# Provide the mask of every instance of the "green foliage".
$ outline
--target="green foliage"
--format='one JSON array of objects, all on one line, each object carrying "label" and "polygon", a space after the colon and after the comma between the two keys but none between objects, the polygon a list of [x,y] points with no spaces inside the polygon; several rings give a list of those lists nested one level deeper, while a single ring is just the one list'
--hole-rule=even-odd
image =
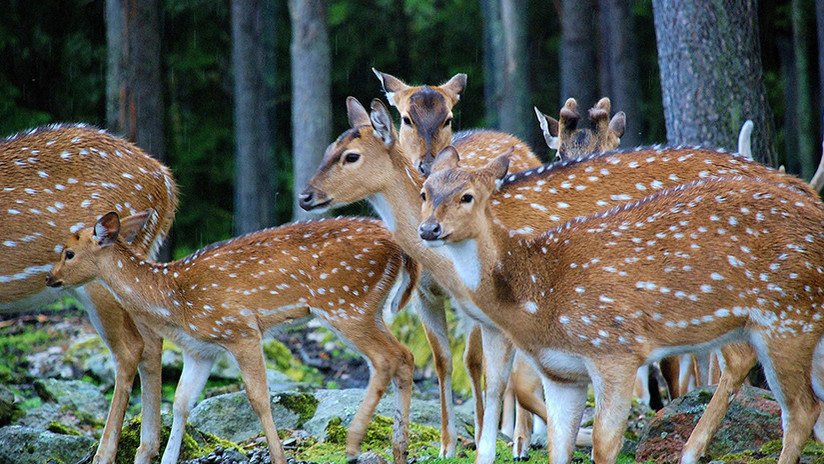
[{"label": "green foliage", "polygon": [[319,401],[314,395],[306,393],[291,393],[289,394],[281,394],[279,402],[281,405],[298,415],[298,427],[313,417],[318,407]]},{"label": "green foliage", "polygon": [[[240,449],[233,443],[208,433],[189,427],[183,437],[180,453],[180,461],[192,459],[211,453],[217,446],[226,449]],[[125,423],[122,429],[121,436],[115,461],[116,464],[133,464],[135,455],[140,443],[140,434],[141,416],[136,416]],[[160,446],[161,453],[170,436],[170,426],[165,424],[161,427]]]},{"label": "green foliage", "polygon": [[314,368],[303,364],[293,356],[290,350],[281,342],[277,340],[269,340],[263,343],[264,353],[270,367],[284,373],[297,382],[302,382],[314,385],[323,385],[323,376]]},{"label": "green foliage", "polygon": [[17,333],[10,334],[6,328],[0,330],[0,383],[19,383],[29,378],[27,367],[26,355],[55,342],[53,335],[46,331],[38,329],[24,331]]},{"label": "green foliage", "polygon": [[74,435],[78,436],[81,435],[81,432],[74,428],[61,423],[58,421],[54,420],[47,424],[46,429],[51,432],[66,435]]}]

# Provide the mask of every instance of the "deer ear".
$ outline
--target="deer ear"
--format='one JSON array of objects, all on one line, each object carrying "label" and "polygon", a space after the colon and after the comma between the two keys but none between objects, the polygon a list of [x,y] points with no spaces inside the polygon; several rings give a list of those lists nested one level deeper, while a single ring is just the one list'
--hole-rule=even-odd
[{"label": "deer ear", "polygon": [[378,99],[373,99],[371,105],[372,110],[369,116],[373,128],[377,136],[382,139],[384,144],[388,149],[396,140],[392,119],[385,105]]},{"label": "deer ear", "polygon": [[580,118],[580,116],[577,110],[577,101],[573,98],[568,98],[559,113],[560,126],[562,126],[561,130],[565,129],[571,131],[575,129]]},{"label": "deer ear", "polygon": [[494,180],[496,189],[499,189],[504,178],[507,174],[510,161],[510,156],[513,152],[513,148],[510,148],[507,152],[497,157],[491,161],[483,168],[484,172]]},{"label": "deer ear", "polygon": [[109,212],[100,218],[94,227],[94,236],[98,243],[102,247],[109,246],[116,242],[120,229],[120,221],[118,213],[114,212]]},{"label": "deer ear", "polygon": [[458,101],[460,99],[460,95],[464,90],[466,86],[467,80],[467,75],[463,73],[459,73],[454,76],[448,81],[440,86],[440,88],[449,94],[454,101]]},{"label": "deer ear", "polygon": [[351,128],[357,127],[370,124],[370,119],[369,115],[364,107],[355,97],[349,96],[346,100],[348,120]]},{"label": "deer ear", "polygon": [[450,145],[441,150],[432,163],[430,175],[442,170],[453,169],[457,168],[460,158],[457,150],[454,146]]},{"label": "deer ear", "polygon": [[539,122],[544,138],[549,148],[557,150],[560,146],[559,137],[559,122],[555,119],[543,113],[536,107],[533,107]]},{"label": "deer ear", "polygon": [[148,221],[155,211],[151,208],[142,212],[123,218],[120,222],[120,233],[123,239],[126,243],[131,244],[135,239],[140,231],[144,228]]},{"label": "deer ear", "polygon": [[399,79],[389,74],[381,72],[374,68],[372,68],[373,73],[375,74],[381,83],[382,88],[387,98],[391,105],[396,106],[396,102],[393,96],[398,92],[404,91],[410,87]]},{"label": "deer ear", "polygon": [[622,111],[615,114],[611,120],[609,124],[609,129],[619,138],[623,136],[625,131],[626,119],[625,113]]}]

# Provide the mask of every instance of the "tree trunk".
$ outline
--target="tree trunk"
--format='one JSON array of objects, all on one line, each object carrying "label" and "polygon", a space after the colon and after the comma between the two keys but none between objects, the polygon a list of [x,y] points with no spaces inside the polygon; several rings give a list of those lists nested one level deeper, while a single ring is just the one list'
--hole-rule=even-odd
[{"label": "tree trunk", "polygon": [[239,234],[253,231],[275,224],[275,208],[276,176],[273,152],[272,132],[273,128],[269,112],[273,97],[271,78],[274,74],[274,20],[271,1],[267,0],[232,1],[232,65],[234,72],[234,109],[236,148],[235,181],[235,232]]},{"label": "tree trunk", "polygon": [[298,220],[316,216],[299,207],[297,199],[300,192],[306,185],[318,166],[331,137],[331,66],[329,40],[327,30],[326,7],[325,0],[290,0],[289,5],[292,27],[291,58],[292,92],[293,168],[294,177],[293,200],[293,219]]},{"label": "tree trunk", "polygon": [[[165,152],[163,86],[162,78],[160,0],[106,0],[107,56],[107,125],[110,130],[123,135],[150,154],[162,161],[166,159]],[[170,245],[168,239],[160,251],[160,259],[168,259]]]},{"label": "tree trunk", "polygon": [[560,105],[563,105],[567,98],[575,98],[582,107],[589,108],[597,102],[598,96],[598,86],[597,59],[595,51],[596,36],[595,29],[595,0],[562,0],[561,28],[560,67],[561,68]]},{"label": "tree trunk", "polygon": [[641,94],[640,82],[638,48],[634,40],[634,32],[633,17],[629,3],[625,0],[600,0],[600,22],[602,26],[602,49],[608,51],[602,54],[606,59],[601,61],[601,66],[609,70],[605,75],[609,78],[606,85],[602,84],[602,95],[611,98],[613,111],[624,111],[627,115],[628,125],[621,142],[622,146],[632,147],[640,145],[643,141],[641,135],[645,132],[641,126],[643,122],[640,108]]},{"label": "tree trunk", "polygon": [[502,76],[503,56],[503,35],[500,11],[500,0],[481,0],[481,9],[483,20],[484,42],[484,91],[485,113],[485,127],[499,128],[498,105]]},{"label": "tree trunk", "polygon": [[674,144],[702,144],[734,149],[737,145],[737,135],[743,122],[750,118],[755,124],[752,147],[754,157],[760,161],[772,164],[775,159],[771,138],[772,131],[761,66],[756,0],[724,0],[716,2],[684,2],[676,0],[653,0],[653,6],[661,79],[662,93],[668,140]]},{"label": "tree trunk", "polygon": [[787,109],[784,113],[783,122],[783,130],[784,148],[786,155],[785,160],[778,160],[778,164],[783,164],[788,172],[797,173],[801,170],[800,161],[798,157],[797,112],[792,110],[796,107],[797,94],[796,73],[793,45],[790,37],[780,36],[776,38],[776,43],[780,61],[780,70],[783,77],[782,81],[784,94],[784,101]]},{"label": "tree trunk", "polygon": [[801,165],[801,177],[810,180],[815,172],[818,163],[815,157],[815,145],[813,131],[812,89],[810,79],[811,72],[809,47],[807,41],[810,35],[809,21],[810,19],[809,12],[812,8],[811,2],[807,0],[792,0],[791,10],[796,77],[796,104],[794,108],[797,120],[798,151],[797,155]]},{"label": "tree trunk", "polygon": [[817,41],[819,81],[819,112],[818,116],[820,124],[820,130],[819,139],[824,138],[824,0],[816,0],[817,36]]},{"label": "tree trunk", "polygon": [[528,67],[526,22],[527,0],[501,0],[500,6],[503,46],[501,69],[502,73],[498,111],[498,116],[501,130],[515,135],[524,139],[532,132],[530,128],[534,125],[530,104]]}]

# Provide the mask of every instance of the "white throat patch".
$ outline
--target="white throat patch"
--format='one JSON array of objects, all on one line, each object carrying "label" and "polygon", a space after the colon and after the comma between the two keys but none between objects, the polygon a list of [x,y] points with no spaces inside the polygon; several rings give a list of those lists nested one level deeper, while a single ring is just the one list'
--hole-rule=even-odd
[{"label": "white throat patch", "polygon": [[473,291],[477,290],[481,277],[481,264],[476,240],[466,240],[456,243],[449,242],[442,246],[435,249],[452,262],[457,272],[459,277],[466,287]]},{"label": "white throat patch", "polygon": [[377,193],[369,197],[369,201],[373,208],[384,223],[385,223],[388,230],[395,233],[397,226],[397,222],[394,211],[390,204],[387,200],[384,195],[380,193]]}]

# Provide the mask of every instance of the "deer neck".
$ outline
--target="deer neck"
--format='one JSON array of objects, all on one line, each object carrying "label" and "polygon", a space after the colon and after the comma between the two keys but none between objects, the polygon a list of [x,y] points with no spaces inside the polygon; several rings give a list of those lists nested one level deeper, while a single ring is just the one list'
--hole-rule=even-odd
[{"label": "deer neck", "polygon": [[174,263],[158,263],[142,256],[137,255],[118,242],[110,254],[99,263],[100,272],[97,281],[110,292],[115,299],[128,311],[152,318],[159,318],[166,321],[177,320],[180,315],[180,303],[175,297],[178,287],[175,279],[179,272]]}]

